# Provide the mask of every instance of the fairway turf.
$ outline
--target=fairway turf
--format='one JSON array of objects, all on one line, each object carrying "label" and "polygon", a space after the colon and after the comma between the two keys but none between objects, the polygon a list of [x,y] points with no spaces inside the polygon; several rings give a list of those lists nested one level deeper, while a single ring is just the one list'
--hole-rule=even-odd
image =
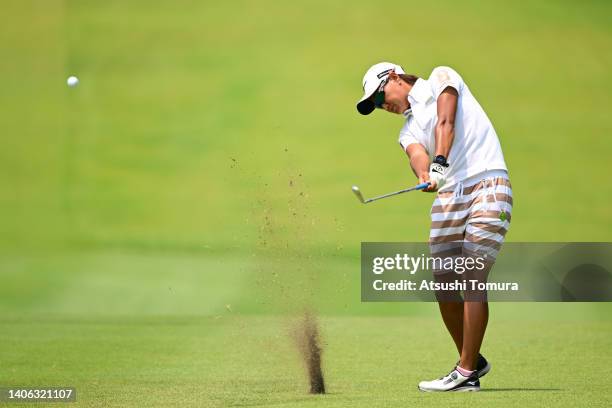
[{"label": "fairway turf", "polygon": [[[223,258],[175,254],[82,251],[78,254],[56,255],[11,266],[24,285],[0,288],[0,360],[6,369],[0,370],[0,385],[63,384],[77,387],[77,406],[278,406],[383,407],[409,403],[424,407],[467,402],[474,406],[606,406],[612,395],[606,379],[612,375],[612,361],[607,351],[612,345],[611,304],[491,304],[491,325],[482,351],[493,364],[493,371],[482,380],[483,391],[478,396],[430,395],[416,390],[417,381],[443,376],[457,358],[449,336],[445,333],[435,304],[358,304],[359,286],[346,279],[347,286],[329,293],[337,299],[315,302],[324,317],[320,319],[327,396],[308,396],[309,382],[292,333],[300,318],[294,304],[283,307],[269,287],[249,284],[249,269],[240,264],[222,263]],[[339,283],[354,266],[352,259],[335,259],[332,272],[323,272],[317,281]],[[223,279],[203,281],[196,271],[213,269]],[[299,305],[300,287],[284,295],[295,295]],[[36,283],[53,289],[46,292],[36,287]],[[47,296],[32,296],[31,291]]]},{"label": "fairway turf", "polygon": [[325,349],[323,357],[328,393],[323,396],[309,396],[307,376],[289,335],[292,318],[270,316],[164,317],[68,318],[46,317],[24,320],[1,319],[0,353],[5,369],[0,374],[1,383],[37,384],[69,384],[77,388],[78,406],[195,406],[371,407],[408,406],[431,407],[460,405],[505,407],[524,406],[574,406],[607,407],[612,396],[608,381],[612,374],[610,353],[602,352],[611,348],[612,323],[600,320],[566,321],[545,315],[523,324],[515,319],[494,319],[483,351],[494,366],[491,373],[482,379],[482,392],[474,395],[420,393],[415,386],[421,380],[439,377],[449,371],[456,357],[439,321],[431,316],[415,317],[330,317],[322,320]]},{"label": "fairway turf", "polygon": [[[612,184],[597,175],[612,173],[612,160],[593,160],[612,151],[610,112],[612,53],[612,3],[599,1],[477,2],[391,2],[261,1],[211,2],[24,0],[3,3],[0,50],[2,148],[0,152],[0,386],[76,386],[78,407],[207,406],[341,407],[440,406],[484,407],[611,406],[612,305],[608,304],[492,304],[490,327],[482,350],[493,366],[478,394],[419,394],[417,383],[447,374],[458,357],[433,303],[360,303],[360,242],[365,241],[426,241],[432,195],[413,193],[362,206],[349,190],[356,183],[372,196],[416,184],[396,138],[403,119],[379,112],[365,119],[355,112],[363,72],[372,64],[385,59],[401,64],[407,72],[426,77],[436,65],[448,65],[459,71],[495,125],[509,167],[515,201],[509,241],[612,241]],[[290,333],[305,309],[319,315],[327,396],[308,396],[308,379]],[[67,88],[67,76],[78,75],[79,86]]]}]

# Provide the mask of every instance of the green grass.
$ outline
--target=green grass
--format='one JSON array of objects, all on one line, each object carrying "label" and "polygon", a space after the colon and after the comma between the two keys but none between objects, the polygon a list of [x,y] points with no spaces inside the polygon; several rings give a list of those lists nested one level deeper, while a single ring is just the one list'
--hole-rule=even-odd
[{"label": "green grass", "polygon": [[[18,257],[3,260],[4,285],[0,289],[0,383],[9,386],[61,384],[77,387],[78,406],[367,406],[470,404],[476,406],[547,406],[572,405],[605,406],[612,396],[605,380],[610,376],[612,363],[607,351],[612,345],[611,304],[492,303],[491,324],[482,352],[494,363],[494,371],[483,380],[484,392],[476,396],[432,396],[419,393],[415,388],[418,381],[439,376],[457,359],[449,336],[445,333],[435,304],[360,303],[357,273],[352,279],[345,276],[358,269],[359,259],[336,259],[327,263],[331,271],[306,270],[307,279],[287,268],[281,277],[278,261],[255,258],[243,264],[233,258],[171,253],[88,250],[75,253],[54,254],[28,260]],[[291,334],[304,307],[315,308],[322,317],[320,321],[328,396],[308,396],[306,374]]]},{"label": "green grass", "polygon": [[[610,241],[612,184],[597,175],[612,173],[612,162],[604,159],[612,149],[610,120],[612,5],[602,1],[468,2],[345,1],[255,2],[26,0],[4,2],[0,23],[1,79],[0,226],[0,385],[68,384],[78,387],[80,406],[397,406],[401,405],[542,406],[607,406],[611,396],[604,379],[610,376],[611,311],[609,304],[494,304],[485,350],[495,366],[479,395],[421,395],[414,390],[417,380],[441,375],[456,359],[433,304],[360,303],[359,254],[361,241],[424,241],[428,235],[430,195],[417,194],[389,199],[367,207],[358,205],[348,188],[357,183],[368,195],[390,191],[415,182],[396,140],[402,119],[385,113],[363,118],[354,111],[363,73],[374,61],[391,60],[424,77],[437,65],[451,65],[460,72],[492,120],[501,140],[514,188],[515,204],[509,241]],[[329,396],[309,397],[303,371],[287,333],[293,318],[307,307],[321,315]],[[77,88],[67,88],[64,80],[73,73],[82,80]]]},{"label": "green grass", "polygon": [[25,321],[3,318],[0,356],[5,367],[0,374],[1,383],[38,384],[68,384],[77,387],[78,406],[102,407],[137,406],[265,406],[383,407],[406,405],[425,407],[472,405],[477,406],[574,406],[607,407],[611,396],[607,381],[611,374],[609,352],[612,327],[611,322],[592,319],[568,320],[548,316],[537,306],[530,307],[540,318],[522,322],[514,318],[493,319],[484,350],[494,368],[482,381],[483,392],[471,395],[436,395],[420,393],[415,387],[419,380],[440,376],[457,359],[439,321],[430,317],[331,317],[322,319],[325,367],[328,395],[310,397],[304,368],[290,337],[293,320],[288,317],[224,315],[215,317],[169,316],[97,318],[71,318],[49,317]]},{"label": "green grass", "polygon": [[[387,3],[394,13],[382,13],[378,5],[367,1],[343,2],[204,2],[40,1],[12,2],[4,14],[1,46],[6,62],[2,67],[3,148],[0,153],[1,209],[6,215],[2,247],[71,247],[76,243],[154,245],[250,249],[258,238],[263,208],[268,210],[282,240],[306,235],[308,246],[323,250],[341,245],[346,252],[357,253],[359,240],[426,240],[431,195],[421,194],[392,199],[367,208],[357,205],[348,188],[357,183],[369,194],[391,191],[415,181],[396,141],[402,118],[385,113],[364,118],[354,110],[364,69],[381,58],[399,62],[409,71],[426,77],[437,64],[453,65],[462,75],[495,124],[509,166],[515,194],[514,221],[510,241],[608,240],[612,216],[608,210],[612,189],[609,182],[588,183],[594,152],[610,152],[612,126],[607,119],[612,85],[606,80],[612,61],[608,48],[612,35],[607,19],[611,8],[607,2],[469,3]],[[67,88],[65,78],[70,74],[80,75],[80,87]],[[599,161],[598,173],[611,173],[611,162]],[[367,215],[371,222],[358,222]]]}]

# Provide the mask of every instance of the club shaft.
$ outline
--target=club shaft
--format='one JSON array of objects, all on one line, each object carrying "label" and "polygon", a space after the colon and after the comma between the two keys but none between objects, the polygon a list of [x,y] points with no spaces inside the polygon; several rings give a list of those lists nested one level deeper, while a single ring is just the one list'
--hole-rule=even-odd
[{"label": "club shaft", "polygon": [[426,188],[431,183],[423,183],[416,186],[406,189],[400,190],[395,192],[389,193],[383,195],[370,198],[364,201],[364,203],[368,203],[374,201],[389,197],[416,190],[420,190]]}]

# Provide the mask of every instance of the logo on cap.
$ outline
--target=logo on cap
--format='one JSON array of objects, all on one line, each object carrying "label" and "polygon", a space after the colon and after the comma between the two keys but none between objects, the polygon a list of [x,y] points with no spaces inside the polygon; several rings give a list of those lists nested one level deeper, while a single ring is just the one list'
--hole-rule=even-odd
[{"label": "logo on cap", "polygon": [[380,72],[382,73],[377,74],[378,79],[380,79],[385,76],[390,72],[394,70],[392,69],[387,69],[387,70]]}]

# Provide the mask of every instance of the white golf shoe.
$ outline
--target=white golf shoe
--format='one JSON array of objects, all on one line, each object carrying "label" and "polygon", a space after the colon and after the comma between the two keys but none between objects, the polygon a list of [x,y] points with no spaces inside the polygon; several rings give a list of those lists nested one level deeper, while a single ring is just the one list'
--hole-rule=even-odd
[{"label": "white golf shoe", "polygon": [[420,382],[418,386],[421,391],[428,392],[441,392],[454,391],[459,392],[480,391],[480,381],[475,373],[468,377],[464,376],[455,368],[447,375],[436,380]]},{"label": "white golf shoe", "polygon": [[[476,368],[476,376],[479,378],[484,377],[491,369],[491,364],[487,361],[485,357],[480,354],[479,353]],[[460,365],[460,361],[457,361],[456,366]]]}]

